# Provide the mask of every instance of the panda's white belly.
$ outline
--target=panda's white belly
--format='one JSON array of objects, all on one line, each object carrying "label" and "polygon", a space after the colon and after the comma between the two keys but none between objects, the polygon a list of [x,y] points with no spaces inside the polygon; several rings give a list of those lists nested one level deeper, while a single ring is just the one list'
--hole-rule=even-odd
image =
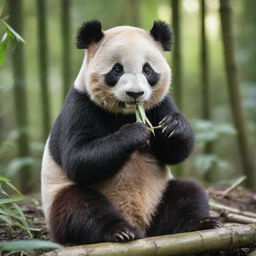
[{"label": "panda's white belly", "polygon": [[139,153],[140,152],[136,152],[131,155],[129,160],[118,174],[109,180],[92,187],[106,196],[123,215],[128,222],[134,226],[144,231],[150,223],[152,217],[161,199],[164,190],[171,177],[170,171],[167,166],[160,166],[159,164],[153,156]]},{"label": "panda's white belly", "polygon": [[[141,154],[136,152],[131,155],[129,160],[121,170],[112,178],[99,184],[93,186],[94,189],[100,192],[108,198],[123,215],[130,224],[144,231],[149,224],[159,202],[168,181],[171,177],[168,167],[160,166],[154,158],[149,155]],[[47,224],[49,221],[51,206],[59,191],[75,183],[68,179],[65,173],[61,168],[54,160],[49,151],[49,142],[47,141],[43,157],[41,177],[41,188],[42,202]]]}]

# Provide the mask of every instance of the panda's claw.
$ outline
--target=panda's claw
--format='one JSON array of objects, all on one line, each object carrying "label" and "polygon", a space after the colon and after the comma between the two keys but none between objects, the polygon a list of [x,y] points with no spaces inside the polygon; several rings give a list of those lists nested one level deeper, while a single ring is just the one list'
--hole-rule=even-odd
[{"label": "panda's claw", "polygon": [[124,241],[124,237],[122,235],[117,233],[117,234],[114,235],[114,241],[118,242],[121,241],[119,242]]},{"label": "panda's claw", "polygon": [[191,134],[190,131],[189,125],[183,116],[179,113],[173,113],[168,115],[158,123],[162,125],[162,133],[168,137],[169,139],[172,137],[180,137],[185,138]]},{"label": "panda's claw", "polygon": [[127,232],[128,236],[129,234],[130,240],[134,240],[135,238],[135,236],[132,232],[128,231]]},{"label": "panda's claw", "polygon": [[123,242],[133,240],[135,239],[135,235],[132,232],[128,231],[122,231],[119,233],[114,234],[114,241],[119,242]]},{"label": "panda's claw", "polygon": [[159,125],[161,125],[165,122],[168,117],[169,116],[164,117],[159,123]]},{"label": "panda's claw", "polygon": [[167,124],[166,126],[164,126],[163,130],[162,128],[162,133],[164,133],[168,127]]},{"label": "panda's claw", "polygon": [[130,240],[130,238],[127,231],[125,232],[121,232],[122,236],[123,236],[124,240]]},{"label": "panda's claw", "polygon": [[168,138],[171,138],[174,133],[175,133],[175,129],[169,134]]}]

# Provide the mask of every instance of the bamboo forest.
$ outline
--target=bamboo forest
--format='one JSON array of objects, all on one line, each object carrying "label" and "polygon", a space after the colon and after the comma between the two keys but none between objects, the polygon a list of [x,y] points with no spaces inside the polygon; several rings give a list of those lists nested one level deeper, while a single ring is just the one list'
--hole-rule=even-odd
[{"label": "bamboo forest", "polygon": [[[0,0],[0,255],[86,255],[90,256],[113,255],[128,256],[209,255],[256,256],[256,28],[256,0],[47,0]],[[201,185],[208,197],[205,207],[208,226],[201,223],[201,228],[185,228],[178,231],[152,232],[148,225],[142,233],[124,230],[116,233],[116,240],[100,238],[93,240],[94,234],[89,234],[89,240],[76,238],[77,233],[92,233],[100,230],[99,219],[104,219],[93,207],[100,207],[97,188],[112,184],[109,198],[104,194],[104,199],[109,200],[125,219],[127,212],[119,210],[135,197],[132,185],[139,182],[140,195],[144,194],[143,186],[152,179],[149,169],[153,161],[157,167],[157,171],[167,170],[169,179],[191,180]],[[129,51],[134,52],[137,45],[147,42],[142,48],[146,51],[154,45],[154,57],[144,64],[142,71],[137,71],[137,77],[143,72],[143,81],[148,81],[144,91],[126,91],[134,100],[132,104],[120,101],[117,106],[133,110],[131,119],[118,113],[111,113],[101,109],[107,101],[105,97],[98,99],[89,95],[101,89],[119,96],[123,72],[114,84],[112,76],[108,84],[107,71],[108,53],[97,63],[104,49],[114,48],[113,59],[121,53],[118,47],[103,42],[114,36],[107,30],[119,26],[126,26],[119,29],[129,30],[131,26],[141,28],[140,33],[147,36],[140,42],[132,42],[131,38],[121,39],[131,43],[124,44],[123,58],[134,60],[134,67],[139,56],[129,56]],[[159,62],[159,58],[170,66],[170,88],[167,92],[172,98],[178,109],[163,119],[156,122],[145,104],[136,100],[145,97],[146,89],[153,92],[157,86],[146,75],[155,71],[155,79],[162,79],[160,72],[156,66]],[[88,66],[90,72],[95,69],[105,75],[103,89],[96,88],[88,89],[88,84],[102,79],[97,73],[85,79],[84,94],[90,98],[87,109],[71,107],[72,91]],[[156,225],[157,207],[164,205],[168,192],[160,187],[160,174],[156,183],[148,183],[150,192],[144,199],[139,197],[135,216],[139,215],[147,199],[155,208],[149,219]],[[183,141],[174,142],[178,132],[178,122],[170,118],[181,113],[192,127],[194,135],[194,145],[188,157],[180,157],[179,149],[188,150]],[[138,139],[147,136],[143,145],[125,157],[124,163],[120,164],[121,159],[130,149],[126,148],[123,154],[115,143],[137,140],[125,118],[137,123]],[[186,188],[192,199],[182,197],[182,187],[169,196],[178,197],[169,207],[178,214],[177,220],[172,216],[178,226],[180,218],[189,221],[184,209],[179,211],[181,201],[190,201],[189,210],[193,208],[194,194]],[[76,187],[75,193],[82,192],[73,199],[62,191],[54,190],[65,184]],[[116,75],[127,70],[120,61],[112,67]],[[76,116],[69,119],[70,131],[63,120],[72,113]],[[61,204],[67,213],[53,213]],[[168,122],[176,122],[174,130],[168,131]],[[74,202],[83,200],[84,210],[80,209]],[[62,118],[56,126],[55,121],[63,107]],[[91,230],[82,227],[97,220]],[[129,162],[132,170],[121,176]],[[163,105],[159,101],[153,109],[152,113]],[[124,192],[122,182],[128,195],[120,202]],[[168,144],[160,140],[167,133]],[[64,227],[58,229],[54,226],[59,221]],[[91,167],[92,177],[84,173]],[[79,220],[79,224],[74,220],[83,216],[89,219]],[[98,233],[108,232],[112,227],[108,223],[108,228]],[[62,204],[56,199],[61,191]],[[70,232],[61,240],[62,232]],[[115,158],[110,155],[117,152],[119,156]],[[106,120],[98,122],[99,115]],[[94,217],[88,218],[91,209]],[[154,201],[159,193],[158,204]],[[102,214],[109,209],[101,208]],[[72,145],[77,135],[79,140]],[[50,207],[47,201],[54,200]],[[196,221],[191,211],[190,218]],[[56,187],[50,187],[57,180]],[[132,82],[131,88],[138,86]],[[48,207],[52,211],[48,217]],[[43,173],[44,165],[48,172]],[[122,137],[123,130],[128,133]],[[89,150],[89,144],[95,145]],[[92,207],[89,200],[94,200]],[[113,199],[120,203],[115,205]],[[165,148],[170,144],[171,149]]]}]

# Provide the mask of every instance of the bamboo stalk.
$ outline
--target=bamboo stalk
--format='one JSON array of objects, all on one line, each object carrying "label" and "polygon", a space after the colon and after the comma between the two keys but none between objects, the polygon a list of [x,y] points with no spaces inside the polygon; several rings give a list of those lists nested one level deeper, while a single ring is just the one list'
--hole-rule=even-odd
[{"label": "bamboo stalk", "polygon": [[229,0],[220,0],[220,12],[222,32],[224,53],[225,57],[225,62],[227,78],[227,83],[229,92],[231,108],[234,122],[236,128],[238,133],[238,141],[243,169],[244,174],[249,178],[246,181],[246,185],[251,188],[256,188],[256,175],[255,166],[252,157],[252,149],[249,142],[249,135],[245,123],[246,123],[242,107],[242,100],[241,100],[239,84],[237,66],[235,58],[234,49],[233,31],[232,22],[232,11],[231,6]]},{"label": "bamboo stalk", "polygon": [[[172,20],[173,34],[174,42],[172,63],[173,67],[172,85],[173,91],[173,95],[176,103],[178,107],[181,111],[181,113],[184,108],[183,107],[183,82],[182,77],[183,79],[182,66],[182,53],[181,49],[182,43],[181,44],[182,37],[181,39],[182,32],[181,34],[182,22],[182,1],[178,0],[170,0],[172,11]],[[175,177],[182,177],[184,173],[184,165],[185,164],[181,163],[179,165],[173,166],[172,171]]]},{"label": "bamboo stalk", "polygon": [[226,211],[232,213],[241,215],[253,218],[256,218],[256,214],[252,212],[239,210],[239,209],[234,208],[220,204],[211,200],[209,203],[211,209],[217,211]]},{"label": "bamboo stalk", "polygon": [[246,216],[236,214],[232,213],[228,213],[224,211],[225,212],[221,213],[221,217],[222,217],[228,222],[233,222],[237,223],[246,224],[256,223],[256,218],[254,218]]},{"label": "bamboo stalk", "polygon": [[38,51],[39,59],[38,57],[39,68],[40,88],[40,92],[42,115],[42,120],[43,140],[45,140],[48,136],[50,129],[50,102],[49,95],[48,72],[48,62],[47,64],[48,56],[47,38],[46,27],[46,1],[38,0],[37,1],[37,9],[38,31]]},{"label": "bamboo stalk", "polygon": [[139,256],[150,256],[191,255],[195,253],[202,253],[219,250],[227,250],[256,245],[256,224],[252,224],[250,225],[238,225],[209,230],[178,234],[147,238],[125,243],[103,243],[70,247],[59,249],[43,254],[46,256],[65,256],[76,255],[99,256],[107,255],[110,256],[130,256],[134,255]]},{"label": "bamboo stalk", "polygon": [[[200,5],[200,29],[201,27],[200,39],[201,43],[200,48],[201,70],[201,78],[202,100],[202,118],[206,120],[211,120],[211,98],[209,78],[209,63],[208,46],[207,41],[206,24],[206,11],[205,0],[201,0]],[[210,154],[212,153],[213,143],[211,142],[207,142],[204,147],[204,153],[206,154]],[[212,170],[211,170],[207,173],[205,178],[209,181],[211,181],[212,175]]]},{"label": "bamboo stalk", "polygon": [[71,4],[70,0],[61,0],[61,29],[62,49],[62,73],[63,93],[63,99],[65,99],[68,90],[71,84],[71,38],[72,38],[70,30],[71,30]]},{"label": "bamboo stalk", "polygon": [[137,0],[129,0],[129,10],[131,21],[131,25],[134,26],[139,27],[141,23],[140,6],[141,2]]},{"label": "bamboo stalk", "polygon": [[[16,118],[16,126],[19,133],[19,136],[17,140],[18,153],[18,157],[26,157],[30,155],[29,143],[28,128],[28,121],[27,100],[26,77],[25,71],[24,52],[24,46],[19,43],[15,47],[11,53],[12,63],[12,68],[14,83],[13,89],[14,97],[14,110]],[[23,37],[23,1],[17,0],[10,0],[7,1],[9,12],[9,24]],[[27,193],[31,191],[31,173],[30,169],[27,165],[20,170],[20,186],[23,193]]]},{"label": "bamboo stalk", "polygon": [[222,196],[225,197],[231,192],[237,188],[239,186],[245,181],[247,177],[245,176],[241,176],[243,177],[240,177],[237,181],[224,191],[222,192],[221,193]]},{"label": "bamboo stalk", "polygon": [[209,120],[210,118],[210,109],[211,111],[210,102],[210,98],[209,77],[209,71],[208,50],[207,40],[206,29],[205,21],[206,15],[206,11],[205,0],[201,0],[200,5],[201,3],[200,14],[201,35],[201,45],[200,50],[201,56],[201,76],[202,96],[202,113],[203,119]]},{"label": "bamboo stalk", "polygon": [[173,83],[172,81],[173,86],[174,98],[180,110],[182,111],[183,107],[182,97],[183,95],[182,77],[181,60],[182,62],[181,53],[181,29],[180,8],[181,1],[177,0],[171,0],[172,14],[172,22],[174,38],[173,60]]}]

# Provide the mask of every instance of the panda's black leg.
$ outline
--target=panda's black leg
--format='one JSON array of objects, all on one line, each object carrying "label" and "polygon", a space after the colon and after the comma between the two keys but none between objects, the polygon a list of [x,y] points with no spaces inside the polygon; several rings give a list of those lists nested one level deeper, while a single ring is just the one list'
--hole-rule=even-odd
[{"label": "panda's black leg", "polygon": [[[215,219],[210,217],[209,207],[208,203],[208,199],[206,193],[202,187],[196,183],[192,181],[184,180],[171,180],[168,185],[166,189],[161,202],[149,228],[147,232],[147,236],[157,236],[161,235],[179,233],[200,230],[209,229],[219,227],[219,223]],[[220,252],[216,252],[214,253],[204,254],[200,254],[200,256],[219,256],[224,255]]]},{"label": "panda's black leg", "polygon": [[142,233],[127,223],[127,222],[106,197],[90,189],[82,189],[75,185],[73,185],[64,189],[58,193],[56,198],[53,203],[50,214],[50,230],[55,241],[65,245],[66,243],[73,244],[82,244],[102,242],[107,241],[111,242],[118,241],[127,241],[140,238],[142,237]]},{"label": "panda's black leg", "polygon": [[153,236],[178,233],[199,230],[214,228],[218,226],[218,222],[211,218],[210,217],[207,195],[203,188],[195,182],[186,180],[171,180],[168,185],[166,189],[161,202],[159,206],[156,214],[153,218],[151,225],[147,233],[148,236]]}]

